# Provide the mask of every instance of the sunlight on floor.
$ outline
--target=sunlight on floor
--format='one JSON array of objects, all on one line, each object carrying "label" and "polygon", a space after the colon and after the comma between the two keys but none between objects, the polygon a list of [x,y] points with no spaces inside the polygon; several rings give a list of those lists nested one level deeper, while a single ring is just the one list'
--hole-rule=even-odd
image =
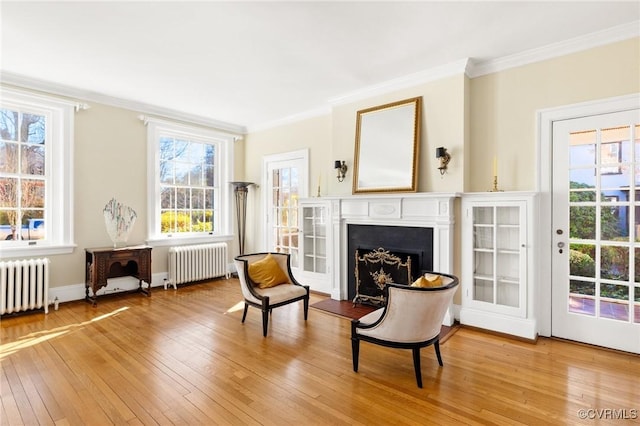
[{"label": "sunlight on floor", "polygon": [[244,303],[245,302],[241,301],[239,302],[230,308],[224,313],[226,314],[236,312],[244,309]]},{"label": "sunlight on floor", "polygon": [[15,353],[21,349],[33,346],[38,344],[66,334],[74,329],[102,320],[112,317],[124,311],[129,309],[129,307],[122,307],[111,312],[81,323],[68,325],[50,330],[35,332],[28,335],[24,336],[13,342],[0,345],[0,360],[10,355]]}]

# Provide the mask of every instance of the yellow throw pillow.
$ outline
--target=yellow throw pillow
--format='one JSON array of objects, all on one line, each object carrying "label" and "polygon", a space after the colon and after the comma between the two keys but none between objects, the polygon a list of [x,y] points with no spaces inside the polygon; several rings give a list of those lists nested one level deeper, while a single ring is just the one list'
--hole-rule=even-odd
[{"label": "yellow throw pillow", "polygon": [[264,258],[249,265],[249,276],[253,282],[255,282],[261,289],[273,287],[282,284],[287,284],[289,281],[287,274],[281,269],[277,261],[271,254],[267,254]]},{"label": "yellow throw pillow", "polygon": [[425,274],[416,280],[411,286],[414,287],[442,287],[442,279],[440,275]]}]

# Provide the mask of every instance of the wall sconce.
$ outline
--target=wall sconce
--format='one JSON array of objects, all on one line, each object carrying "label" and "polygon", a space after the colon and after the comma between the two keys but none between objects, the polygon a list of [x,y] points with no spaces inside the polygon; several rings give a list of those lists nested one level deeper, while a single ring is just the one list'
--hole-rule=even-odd
[{"label": "wall sconce", "polygon": [[336,160],[334,166],[334,167],[337,171],[337,178],[339,182],[343,182],[344,179],[348,168],[345,162],[345,161]]},{"label": "wall sconce", "polygon": [[436,157],[440,162],[440,166],[437,168],[440,170],[440,174],[443,175],[447,170],[448,164],[450,161],[451,157],[450,155],[444,147],[438,147],[436,150]]}]

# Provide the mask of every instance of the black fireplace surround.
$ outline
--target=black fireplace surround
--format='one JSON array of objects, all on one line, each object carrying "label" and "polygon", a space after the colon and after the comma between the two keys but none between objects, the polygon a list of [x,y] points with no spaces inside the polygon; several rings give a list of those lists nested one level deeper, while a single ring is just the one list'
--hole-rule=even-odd
[{"label": "black fireplace surround", "polygon": [[347,264],[348,290],[348,300],[353,300],[356,294],[355,271],[356,266],[355,255],[356,249],[361,252],[383,248],[394,254],[402,256],[410,256],[412,260],[411,268],[414,280],[424,271],[433,271],[433,228],[400,226],[361,225],[355,224],[347,224],[347,248],[348,260]]}]

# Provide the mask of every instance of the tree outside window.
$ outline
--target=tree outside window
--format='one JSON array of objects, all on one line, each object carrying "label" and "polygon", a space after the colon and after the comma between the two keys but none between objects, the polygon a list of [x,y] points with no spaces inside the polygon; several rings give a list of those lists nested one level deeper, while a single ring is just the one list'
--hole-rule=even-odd
[{"label": "tree outside window", "polygon": [[0,114],[0,240],[35,240],[44,238],[45,191],[47,183],[46,157],[47,153],[46,146],[46,116],[32,113],[27,111],[2,108]]},{"label": "tree outside window", "polygon": [[215,217],[217,207],[215,203],[217,189],[216,184],[216,146],[212,144],[168,136],[162,136],[159,141],[160,173],[161,234],[184,233],[212,233],[217,232]]},{"label": "tree outside window", "polygon": [[154,245],[171,245],[230,240],[233,233],[231,193],[231,178],[233,174],[233,143],[238,136],[211,128],[149,117],[141,116],[147,126],[148,180],[148,242]]}]

